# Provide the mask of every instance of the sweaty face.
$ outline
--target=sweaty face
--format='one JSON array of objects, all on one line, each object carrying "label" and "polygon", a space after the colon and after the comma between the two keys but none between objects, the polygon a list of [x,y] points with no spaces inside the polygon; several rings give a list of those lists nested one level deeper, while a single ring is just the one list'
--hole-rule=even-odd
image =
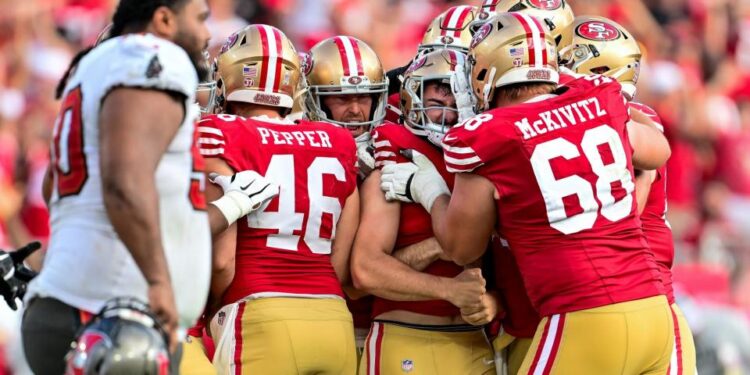
[{"label": "sweaty face", "polygon": [[[330,112],[333,121],[348,123],[359,123],[369,121],[373,102],[372,96],[368,95],[357,95],[350,94],[346,95],[322,96],[322,103]],[[348,127],[354,138],[366,132],[369,126],[358,126],[356,127]]]},{"label": "sweaty face", "polygon": [[185,50],[189,56],[196,70],[201,81],[206,80],[208,76],[209,68],[204,53],[208,46],[208,42],[210,38],[210,34],[206,26],[205,22],[209,14],[209,10],[205,0],[190,0],[185,5],[180,8],[176,14],[177,26],[177,31],[174,42]]},{"label": "sweaty face", "polygon": [[456,102],[454,97],[448,84],[433,82],[425,83],[423,95],[423,102],[426,109],[425,114],[434,124],[443,124],[447,126],[452,126],[456,124],[458,119],[456,112],[447,110],[439,107],[456,108]]}]

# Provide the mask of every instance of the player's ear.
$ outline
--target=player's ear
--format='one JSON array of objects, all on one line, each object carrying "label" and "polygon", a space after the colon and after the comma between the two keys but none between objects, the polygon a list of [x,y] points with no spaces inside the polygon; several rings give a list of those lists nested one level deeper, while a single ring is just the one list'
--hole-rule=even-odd
[{"label": "player's ear", "polygon": [[151,22],[152,32],[160,37],[171,40],[174,35],[176,34],[177,26],[176,14],[167,6],[160,6],[154,11]]}]

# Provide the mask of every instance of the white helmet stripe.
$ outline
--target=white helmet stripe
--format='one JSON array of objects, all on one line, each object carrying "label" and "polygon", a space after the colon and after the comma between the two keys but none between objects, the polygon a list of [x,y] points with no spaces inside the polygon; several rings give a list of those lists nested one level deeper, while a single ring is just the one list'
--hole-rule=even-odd
[{"label": "white helmet stripe", "polygon": [[459,6],[452,9],[452,11],[449,15],[445,15],[450,18],[445,28],[452,29],[453,37],[460,37],[460,31],[456,29],[458,29],[462,26],[462,22],[465,18],[465,14],[471,10],[472,6]]},{"label": "white helmet stripe", "polygon": [[537,23],[532,20],[529,15],[520,12],[518,13],[527,24],[532,34],[532,41],[535,55],[534,58],[536,67],[544,67],[543,58],[543,53],[546,46],[542,37],[543,30],[541,30],[537,27]]},{"label": "white helmet stripe", "polygon": [[261,25],[261,32],[264,32],[266,36],[266,40],[268,44],[268,65],[266,68],[266,80],[264,90],[266,92],[274,92],[276,73],[279,57],[276,39],[274,32],[269,25]]},{"label": "white helmet stripe", "polygon": [[[356,57],[352,43],[352,39],[345,37],[337,37],[341,41],[341,45],[343,45],[345,52],[346,59],[346,63],[348,67],[348,71],[350,75],[358,75],[358,73]],[[342,62],[344,60],[342,57]]]}]

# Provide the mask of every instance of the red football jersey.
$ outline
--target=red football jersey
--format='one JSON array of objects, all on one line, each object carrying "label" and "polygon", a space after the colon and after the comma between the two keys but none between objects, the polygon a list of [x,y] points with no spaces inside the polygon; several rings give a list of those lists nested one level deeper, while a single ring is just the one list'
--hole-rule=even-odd
[{"label": "red football jersey", "polygon": [[575,81],[579,76],[579,75],[570,70],[569,70],[565,68],[561,68],[559,74],[559,78],[558,85],[561,86],[565,86],[569,83]]},{"label": "red football jersey", "polygon": [[[450,188],[453,184],[453,176],[448,173],[442,160],[442,151],[427,141],[417,136],[403,126],[396,124],[385,124],[374,129],[372,133],[375,151],[376,168],[381,169],[385,164],[409,162],[400,152],[409,149],[415,150],[425,155],[432,161],[447,183]],[[395,247],[397,249],[420,242],[434,236],[432,229],[431,215],[420,205],[415,203],[402,203],[397,237]],[[459,315],[460,311],[448,301],[435,300],[431,301],[409,302],[392,301],[376,297],[373,307],[373,316],[377,316],[385,312],[393,310],[404,310],[424,314],[438,316],[452,316]],[[454,277],[464,270],[455,263],[439,260],[429,265],[423,272],[442,277]]]},{"label": "red football jersey", "polygon": [[208,116],[199,122],[201,153],[208,158],[222,158],[234,171],[253,170],[280,184],[280,194],[271,201],[266,208],[239,220],[238,227],[235,276],[224,297],[224,304],[231,303],[251,295],[344,295],[330,261],[331,245],[336,229],[336,225],[345,201],[356,190],[356,146],[350,133],[345,129],[326,123],[299,121],[295,124],[285,124],[227,115]]},{"label": "red football jersey", "polygon": [[636,212],[631,147],[625,130],[629,117],[618,83],[606,77],[590,76],[571,81],[559,95],[540,96],[533,101],[480,114],[451,129],[444,139],[445,161],[450,172],[472,172],[485,177],[494,184],[500,196],[497,202],[498,233],[507,240],[517,261],[531,301],[542,316],[585,309],[664,294],[657,267],[645,241]]},{"label": "red football jersey", "polygon": [[[666,197],[667,179],[667,169],[666,165],[656,170],[656,178],[652,184],[645,207],[641,215],[642,227],[648,243],[658,264],[662,279],[670,304],[674,302],[674,294],[672,284],[672,273],[671,269],[674,258],[674,246],[672,232],[666,219],[667,203]],[[659,116],[652,108],[640,103],[629,102],[629,107],[644,113],[657,124],[663,133],[664,129]]]},{"label": "red football jersey", "polygon": [[541,318],[530,301],[515,259],[506,241],[494,235],[491,242],[495,271],[495,282],[505,314],[501,321],[504,330],[518,338],[533,338]]}]

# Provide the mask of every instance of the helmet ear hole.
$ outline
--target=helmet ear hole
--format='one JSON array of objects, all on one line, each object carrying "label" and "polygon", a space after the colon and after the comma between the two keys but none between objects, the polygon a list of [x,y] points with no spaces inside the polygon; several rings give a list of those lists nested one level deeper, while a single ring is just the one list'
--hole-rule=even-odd
[{"label": "helmet ear hole", "polygon": [[554,30],[556,29],[556,25],[548,18],[544,18],[544,23],[546,24],[550,31]]},{"label": "helmet ear hole", "polygon": [[589,70],[594,74],[604,74],[610,70],[611,69],[607,66],[602,66],[598,67],[592,68]]},{"label": "helmet ear hole", "polygon": [[482,69],[477,75],[475,80],[482,81],[484,80],[487,73],[487,69]]}]

